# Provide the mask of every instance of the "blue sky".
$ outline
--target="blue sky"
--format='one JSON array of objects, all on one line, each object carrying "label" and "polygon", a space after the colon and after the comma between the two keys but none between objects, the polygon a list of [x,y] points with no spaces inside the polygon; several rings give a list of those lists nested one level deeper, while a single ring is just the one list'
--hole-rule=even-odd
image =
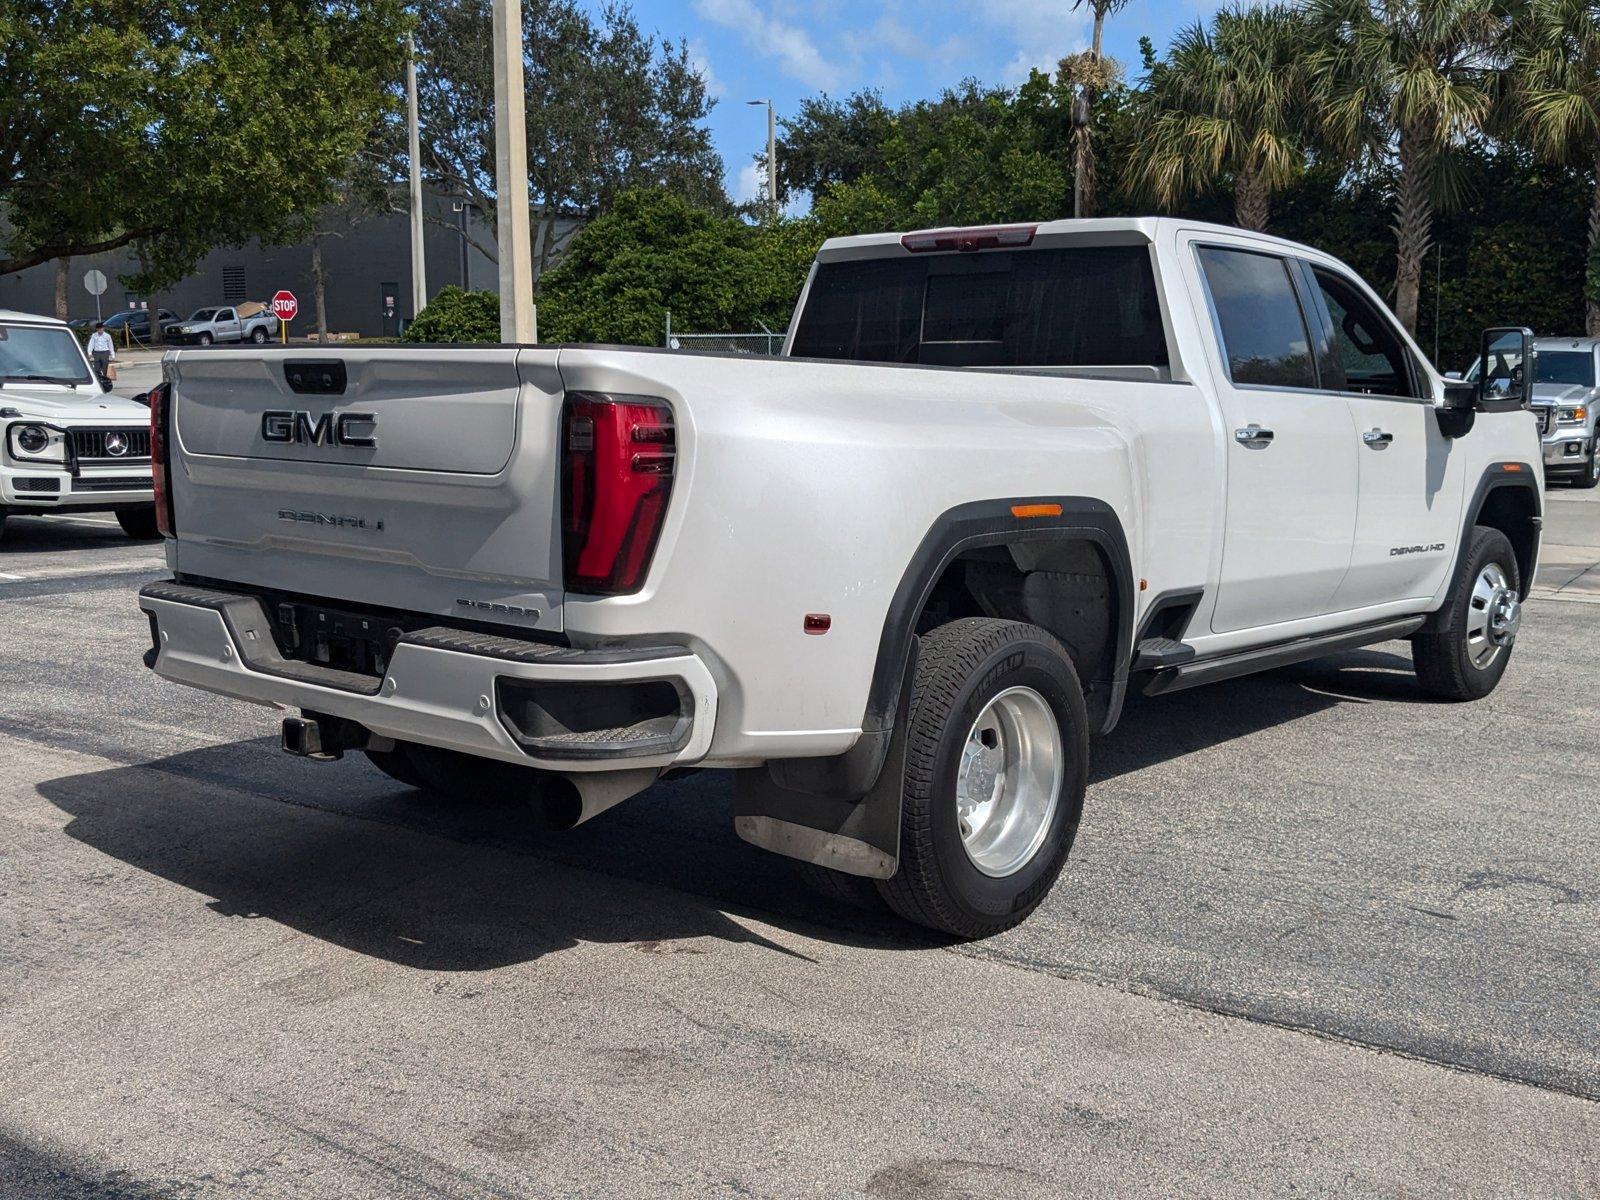
[{"label": "blue sky", "polygon": [[[1071,11],[1070,0],[989,0],[979,3],[938,0],[632,0],[641,27],[675,39],[684,38],[718,102],[709,121],[727,169],[727,187],[736,200],[752,199],[759,183],[750,156],[765,149],[765,109],[745,105],[747,99],[772,97],[781,115],[793,113],[800,99],[822,91],[840,97],[863,87],[876,87],[892,103],[929,96],[969,75],[986,83],[1015,84],[1026,78],[1030,66],[1049,70],[1064,54],[1087,47],[1091,20],[1086,10]],[[1107,21],[1104,49],[1138,74],[1138,36],[1149,35],[1161,52],[1172,33],[1219,7],[1205,0],[1134,0]]]}]

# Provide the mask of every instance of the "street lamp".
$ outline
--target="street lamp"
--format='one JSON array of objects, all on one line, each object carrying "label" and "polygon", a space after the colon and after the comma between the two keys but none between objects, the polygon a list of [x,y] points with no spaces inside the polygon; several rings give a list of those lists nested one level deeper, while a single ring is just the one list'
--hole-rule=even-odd
[{"label": "street lamp", "polygon": [[765,105],[767,110],[767,181],[768,201],[771,219],[776,221],[779,211],[775,117],[773,102],[769,99],[761,99],[747,101],[747,105],[754,106]]}]

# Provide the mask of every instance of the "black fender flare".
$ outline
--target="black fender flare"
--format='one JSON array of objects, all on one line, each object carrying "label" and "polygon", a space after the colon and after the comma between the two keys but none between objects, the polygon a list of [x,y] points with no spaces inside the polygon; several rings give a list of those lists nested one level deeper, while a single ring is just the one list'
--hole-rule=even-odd
[{"label": "black fender flare", "polygon": [[[892,597],[885,616],[862,722],[862,735],[852,749],[835,757],[776,760],[737,773],[735,828],[743,839],[777,852],[855,874],[887,878],[897,867],[904,723],[919,644],[915,623],[943,572],[963,553],[986,547],[1036,541],[1086,541],[1096,546],[1107,560],[1115,587],[1114,662],[1111,679],[1093,681],[1110,688],[1103,733],[1115,725],[1125,696],[1133,645],[1133,616],[1137,588],[1126,537],[1117,513],[1105,501],[1082,496],[1044,496],[978,501],[956,506],[936,518],[918,545]],[[1022,508],[1044,515],[1017,515]]]},{"label": "black fender flare", "polygon": [[1533,565],[1537,560],[1540,539],[1542,534],[1543,497],[1538,484],[1538,475],[1529,463],[1516,461],[1495,462],[1486,468],[1464,510],[1462,527],[1448,579],[1454,580],[1467,551],[1470,535],[1492,494],[1501,489],[1522,489],[1531,496],[1534,513],[1532,520],[1532,542],[1525,561],[1519,561],[1519,571],[1521,575],[1520,598],[1526,600],[1532,585]]}]

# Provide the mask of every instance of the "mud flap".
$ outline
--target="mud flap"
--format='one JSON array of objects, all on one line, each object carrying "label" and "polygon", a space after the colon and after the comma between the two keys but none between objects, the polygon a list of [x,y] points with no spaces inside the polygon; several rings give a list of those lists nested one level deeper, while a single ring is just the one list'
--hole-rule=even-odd
[{"label": "mud flap", "polygon": [[905,759],[905,736],[919,641],[913,637],[890,729],[865,731],[856,746],[837,758],[784,760],[737,772],[734,805],[736,833],[745,841],[771,851],[845,873],[872,878],[889,878],[897,872]]}]

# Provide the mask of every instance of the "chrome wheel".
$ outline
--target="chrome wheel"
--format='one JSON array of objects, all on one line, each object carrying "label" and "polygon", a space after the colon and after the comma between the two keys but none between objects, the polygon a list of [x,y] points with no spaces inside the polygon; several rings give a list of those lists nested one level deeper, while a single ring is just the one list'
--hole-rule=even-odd
[{"label": "chrome wheel", "polygon": [[1030,861],[1046,837],[1055,813],[1064,776],[1064,746],[1055,714],[1043,697],[1031,688],[1017,686],[997,694],[974,721],[963,747],[956,782],[958,826],[965,852],[980,872],[993,878],[1010,875]]},{"label": "chrome wheel", "polygon": [[1490,562],[1484,566],[1474,584],[1469,603],[1466,623],[1468,660],[1477,670],[1484,670],[1491,666],[1503,651],[1512,644],[1520,627],[1521,613],[1520,600],[1503,567],[1497,562]]}]

